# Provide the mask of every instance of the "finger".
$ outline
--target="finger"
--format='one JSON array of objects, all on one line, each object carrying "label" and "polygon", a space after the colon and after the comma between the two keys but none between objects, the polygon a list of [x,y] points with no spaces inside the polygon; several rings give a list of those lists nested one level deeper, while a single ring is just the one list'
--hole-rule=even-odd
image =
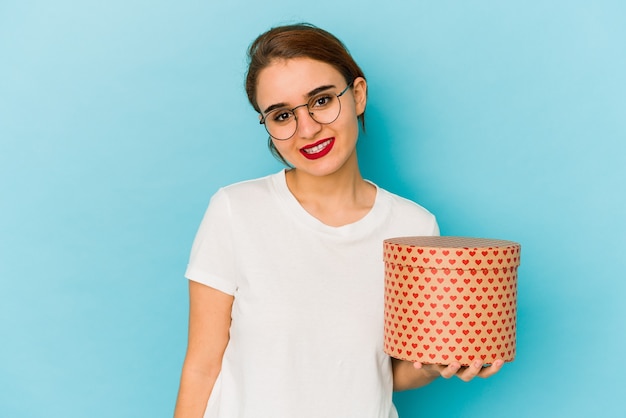
[{"label": "finger", "polygon": [[442,377],[448,379],[456,375],[461,370],[461,366],[460,363],[456,362],[452,362],[446,367],[442,367],[440,374]]},{"label": "finger", "polygon": [[462,380],[466,382],[470,381],[475,377],[482,371],[483,367],[483,363],[480,361],[475,361],[465,368],[461,369],[456,375]]},{"label": "finger", "polygon": [[479,377],[484,378],[490,377],[500,371],[505,361],[501,360],[496,360],[495,362],[488,367],[484,367],[478,374]]},{"label": "finger", "polygon": [[442,372],[448,367],[444,365],[432,364],[423,364],[416,361],[413,365],[415,369],[420,369],[428,376],[435,378],[441,376],[443,376]]}]

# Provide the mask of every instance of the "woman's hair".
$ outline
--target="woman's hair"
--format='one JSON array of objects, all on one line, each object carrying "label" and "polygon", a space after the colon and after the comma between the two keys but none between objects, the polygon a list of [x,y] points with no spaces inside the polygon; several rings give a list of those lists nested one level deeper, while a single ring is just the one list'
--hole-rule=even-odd
[{"label": "woman's hair", "polygon": [[[354,60],[345,46],[338,38],[326,31],[308,23],[295,24],[275,27],[257,37],[249,47],[248,52],[248,70],[246,75],[245,86],[249,102],[257,112],[262,113],[256,99],[256,89],[259,73],[276,59],[308,58],[329,64],[341,73],[347,83],[351,83],[357,77],[365,77],[363,72]],[[271,153],[285,164],[289,165],[276,149],[270,138],[268,143]],[[358,116],[363,128],[365,124],[364,113]]]}]

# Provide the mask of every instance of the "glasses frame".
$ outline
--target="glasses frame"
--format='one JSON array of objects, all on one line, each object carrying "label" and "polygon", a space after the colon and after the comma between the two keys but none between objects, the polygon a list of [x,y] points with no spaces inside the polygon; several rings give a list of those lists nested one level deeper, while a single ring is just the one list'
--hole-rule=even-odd
[{"label": "glasses frame", "polygon": [[268,116],[276,111],[285,109],[277,109],[273,110],[262,116],[259,122],[260,124],[264,125],[266,130],[270,137],[279,141],[285,141],[290,139],[296,134],[298,127],[298,118],[295,112],[296,109],[307,106],[307,112],[312,119],[317,123],[323,125],[328,125],[336,121],[341,113],[342,108],[340,99],[349,89],[353,85],[354,81],[353,79],[341,92],[334,95],[337,97],[339,105],[339,110],[336,117],[332,121],[324,123],[317,121],[313,115],[314,113],[309,110],[309,102],[296,106],[291,109],[286,109],[294,115],[295,123],[295,128],[293,133],[289,137],[285,138],[278,138],[273,136],[270,132],[265,122]]}]

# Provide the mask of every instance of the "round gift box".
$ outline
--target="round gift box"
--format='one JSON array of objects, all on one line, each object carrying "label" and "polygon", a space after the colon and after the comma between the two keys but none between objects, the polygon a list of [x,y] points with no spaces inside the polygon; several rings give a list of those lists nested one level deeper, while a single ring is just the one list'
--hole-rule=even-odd
[{"label": "round gift box", "polygon": [[498,359],[513,361],[516,352],[517,272],[520,261],[521,246],[515,242],[482,238],[448,237],[398,237],[384,240],[385,284],[385,302],[384,349],[387,354],[397,359],[434,364],[448,364],[454,361],[466,366],[477,359],[486,364]]}]

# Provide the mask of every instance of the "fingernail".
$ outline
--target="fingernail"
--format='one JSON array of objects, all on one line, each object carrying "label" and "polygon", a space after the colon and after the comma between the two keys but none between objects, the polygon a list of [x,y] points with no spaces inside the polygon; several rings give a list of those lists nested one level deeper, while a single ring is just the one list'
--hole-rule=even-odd
[{"label": "fingernail", "polygon": [[473,365],[475,365],[473,366],[477,368],[481,367],[481,362],[479,361],[475,361]]}]

